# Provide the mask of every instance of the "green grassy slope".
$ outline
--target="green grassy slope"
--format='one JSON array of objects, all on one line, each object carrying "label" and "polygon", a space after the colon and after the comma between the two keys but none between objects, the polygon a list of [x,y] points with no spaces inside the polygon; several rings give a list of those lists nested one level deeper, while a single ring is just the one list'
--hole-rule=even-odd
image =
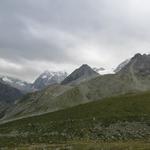
[{"label": "green grassy slope", "polygon": [[150,92],[137,95],[131,94],[114,97],[81,105],[68,109],[39,116],[31,117],[18,120],[1,125],[0,126],[0,138],[5,144],[6,140],[8,144],[10,139],[15,143],[19,142],[20,143],[36,143],[43,142],[47,143],[52,142],[58,142],[66,140],[84,139],[101,140],[114,140],[141,139],[145,139],[150,138]]},{"label": "green grassy slope", "polygon": [[[150,117],[150,93],[145,93],[141,94],[132,94],[122,95],[117,97],[113,97],[101,100],[102,101],[97,101],[81,105],[63,110],[39,116],[31,117],[30,117],[26,119],[21,119],[20,122],[24,124],[24,122],[26,123],[34,121],[33,122],[43,123],[48,121],[52,121],[65,120],[69,118],[72,119],[88,119],[95,117],[100,119],[101,120],[105,120],[107,119],[112,120],[113,118],[121,119],[121,120],[126,118],[133,117],[137,118],[146,117]],[[12,122],[13,124],[16,122]]]}]

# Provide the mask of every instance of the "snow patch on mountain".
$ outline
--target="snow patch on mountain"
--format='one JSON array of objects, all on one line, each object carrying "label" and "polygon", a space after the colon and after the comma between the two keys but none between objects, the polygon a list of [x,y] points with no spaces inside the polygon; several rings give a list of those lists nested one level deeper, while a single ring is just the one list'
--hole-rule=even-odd
[{"label": "snow patch on mountain", "polygon": [[0,76],[0,82],[11,86],[12,87],[13,87],[23,92],[24,93],[32,92],[33,91],[32,86],[32,84],[28,83],[25,81],[20,80],[12,77],[1,75]]},{"label": "snow patch on mountain", "polygon": [[9,78],[5,76],[1,79],[5,82],[9,82],[12,83],[13,81]]},{"label": "snow patch on mountain", "polygon": [[115,73],[113,68],[106,68],[100,67],[102,68],[95,68],[97,67],[93,68],[93,70],[97,72],[101,75],[110,74],[114,74]]}]

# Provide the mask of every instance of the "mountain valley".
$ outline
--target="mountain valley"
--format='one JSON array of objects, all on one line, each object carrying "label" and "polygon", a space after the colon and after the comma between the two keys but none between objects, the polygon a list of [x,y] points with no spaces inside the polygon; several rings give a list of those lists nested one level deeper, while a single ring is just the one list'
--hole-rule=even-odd
[{"label": "mountain valley", "polygon": [[[10,139],[16,144],[22,143],[26,144],[37,143],[53,143],[69,141],[80,141],[78,140],[97,141],[136,140],[150,140],[150,107],[149,109],[150,101],[150,55],[145,55],[137,54],[128,61],[123,62],[123,65],[119,65],[116,73],[103,75],[99,74],[89,66],[85,64],[73,71],[68,77],[66,73],[54,73],[44,72],[37,80],[41,85],[38,90],[25,94],[22,98],[15,97],[13,101],[13,105],[7,105],[3,102],[0,106],[1,107],[0,132],[0,140],[1,140],[0,144],[7,143],[12,145],[9,140]],[[50,79],[54,76],[54,80],[50,80],[50,82],[46,79]],[[56,75],[60,74],[60,78]],[[7,98],[3,99],[7,102]],[[7,86],[9,85],[5,84],[3,85]]]}]

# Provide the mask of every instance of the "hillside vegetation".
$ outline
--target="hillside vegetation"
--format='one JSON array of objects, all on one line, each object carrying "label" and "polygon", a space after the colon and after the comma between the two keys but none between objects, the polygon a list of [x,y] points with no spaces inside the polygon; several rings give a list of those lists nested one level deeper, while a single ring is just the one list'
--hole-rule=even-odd
[{"label": "hillside vegetation", "polygon": [[46,143],[61,142],[71,140],[103,140],[107,141],[118,140],[125,140],[134,139],[149,140],[150,138],[150,92],[138,94],[129,94],[116,97],[113,97],[81,105],[56,112],[50,113],[43,115],[32,117],[22,119],[0,125],[0,138],[1,144],[8,143],[6,144],[17,143]]}]

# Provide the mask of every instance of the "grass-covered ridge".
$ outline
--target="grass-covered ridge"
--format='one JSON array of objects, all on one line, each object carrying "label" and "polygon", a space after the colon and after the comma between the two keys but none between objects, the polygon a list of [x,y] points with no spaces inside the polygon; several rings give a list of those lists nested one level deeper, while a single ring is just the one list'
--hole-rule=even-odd
[{"label": "grass-covered ridge", "polygon": [[23,123],[37,123],[35,122],[42,123],[46,123],[50,121],[58,121],[72,119],[79,120],[77,119],[82,119],[82,120],[86,119],[90,119],[94,117],[98,119],[98,120],[105,121],[106,119],[110,120],[110,121],[115,119],[120,120],[127,120],[131,118],[137,119],[144,118],[149,118],[150,116],[150,92],[145,92],[147,93],[137,94],[128,94],[115,97],[108,98],[98,101],[92,102],[63,110],[46,114],[38,116],[31,117],[18,120],[13,122],[7,123],[4,125],[12,125],[17,123],[18,124],[19,122],[19,125]]},{"label": "grass-covered ridge", "polygon": [[5,135],[5,140],[3,138],[3,144],[8,137],[15,143],[19,142],[28,143],[33,142],[37,143],[42,142],[46,143],[59,141],[79,139],[106,140],[112,140],[117,139],[121,140],[134,139],[150,139],[150,92],[146,93],[136,95],[132,94],[124,95],[116,97],[109,98],[99,101],[97,101],[81,105],[71,108],[39,116],[31,117],[7,123],[0,126],[0,134],[2,139]]}]

